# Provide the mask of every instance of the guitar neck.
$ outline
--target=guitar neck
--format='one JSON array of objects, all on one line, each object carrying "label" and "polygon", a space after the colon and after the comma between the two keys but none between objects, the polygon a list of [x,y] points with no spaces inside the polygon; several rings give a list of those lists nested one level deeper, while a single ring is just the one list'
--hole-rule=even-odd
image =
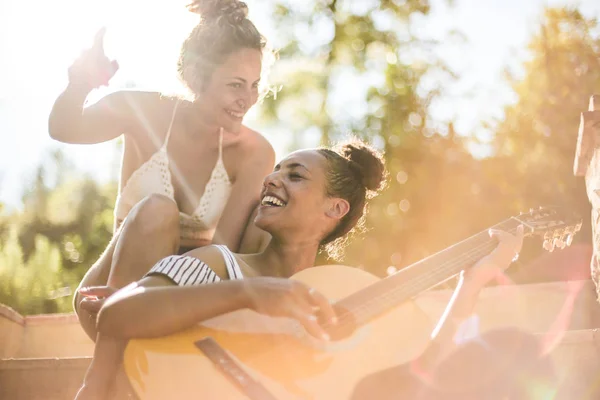
[{"label": "guitar neck", "polygon": [[[403,269],[397,273],[379,281],[337,302],[336,306],[350,313],[355,324],[362,325],[369,322],[378,316],[398,306],[422,292],[451,278],[472,265],[493,250],[497,244],[496,239],[490,238],[487,229]],[[498,229],[514,232],[520,223],[518,220],[512,218],[492,227]]]}]

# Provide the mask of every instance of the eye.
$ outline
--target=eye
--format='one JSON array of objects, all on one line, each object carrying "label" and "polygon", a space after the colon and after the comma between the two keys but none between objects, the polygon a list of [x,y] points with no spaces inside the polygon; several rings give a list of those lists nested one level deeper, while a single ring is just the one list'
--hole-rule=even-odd
[{"label": "eye", "polygon": [[253,82],[252,88],[254,89],[258,89],[259,86],[259,82],[255,82],[254,84]]},{"label": "eye", "polygon": [[300,175],[301,174],[296,173],[290,173],[289,176],[290,179],[293,180],[299,180],[304,178]]},{"label": "eye", "polygon": [[237,82],[232,82],[227,85],[233,88],[237,89],[242,87],[241,83]]}]

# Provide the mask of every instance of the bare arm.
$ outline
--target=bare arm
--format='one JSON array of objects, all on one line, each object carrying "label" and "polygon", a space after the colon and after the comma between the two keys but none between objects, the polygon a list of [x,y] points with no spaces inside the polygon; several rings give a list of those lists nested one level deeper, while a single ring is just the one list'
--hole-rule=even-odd
[{"label": "bare arm", "polygon": [[496,231],[492,233],[492,237],[497,237],[499,241],[497,248],[490,254],[482,259],[468,271],[461,273],[458,284],[444,312],[431,336],[431,343],[420,358],[425,367],[432,367],[452,351],[456,346],[454,338],[460,325],[466,321],[473,313],[479,294],[486,284],[503,272],[510,265],[515,254],[520,251],[523,239],[523,228],[520,227],[514,236],[508,233]]},{"label": "bare arm", "polygon": [[84,107],[85,101],[90,91],[84,87],[70,84],[56,100],[51,111],[48,124],[50,136],[58,141],[76,144],[94,144],[114,139],[128,130],[128,123],[127,110],[132,99],[131,92],[117,92],[107,95],[91,106]]},{"label": "bare arm", "polygon": [[49,132],[51,137],[62,142],[80,144],[90,144],[102,142],[115,138],[125,132],[127,127],[126,121],[127,95],[123,92],[115,93],[105,97],[96,104],[92,106],[84,108],[85,101],[92,89],[103,85],[107,85],[118,69],[118,64],[114,61],[109,60],[104,53],[103,44],[105,29],[100,29],[96,34],[92,47],[84,51],[78,59],[69,67],[69,85],[56,100],[49,117]]},{"label": "bare arm", "polygon": [[[319,323],[316,314],[316,306],[324,320],[334,324],[335,312],[329,302],[322,294],[295,280],[271,277],[258,277],[193,286],[175,286],[168,278],[159,275],[149,277],[120,290],[105,301],[98,316],[97,327],[101,335],[119,338],[148,337],[164,336],[193,326],[199,322],[236,310],[247,308],[266,315],[293,318],[299,321],[307,331],[316,337],[326,338],[326,333]],[[225,264],[219,250],[213,246],[207,246],[192,251],[188,254],[204,260],[221,278],[227,275]]]},{"label": "bare arm", "polygon": [[205,285],[181,287],[173,284],[165,278],[159,277],[150,277],[141,281],[137,287],[126,291],[118,292],[107,300],[100,312],[98,318],[98,332],[103,335],[122,338],[143,337],[156,337],[171,334],[193,326],[199,322],[220,315],[247,307],[247,302],[241,281],[226,281]]},{"label": "bare arm", "polygon": [[[145,278],[132,286],[124,288],[107,299],[98,316],[98,331],[102,334],[121,338],[138,337],[151,337],[165,335],[190,327],[199,322],[246,306],[240,281],[224,281],[212,284],[180,287],[163,275],[154,275]],[[220,251],[213,246],[205,246],[185,254],[203,260],[222,280],[227,277],[226,267]]]},{"label": "bare arm", "polygon": [[465,283],[464,277],[461,273],[458,284],[445,310],[430,337],[430,344],[422,355],[420,360],[426,368],[435,366],[440,361],[455,348],[454,336],[456,335],[459,326],[463,323],[472,315],[480,290]]},{"label": "bare arm", "polygon": [[[273,149],[265,140],[261,138],[261,142],[257,149],[247,156],[241,166],[240,171],[233,186],[229,199],[217,228],[213,243],[227,245],[233,252],[238,252],[244,231],[248,223],[253,223],[248,219],[259,203],[259,198],[264,178],[273,170],[275,157]],[[259,250],[246,248],[244,253],[253,253]]]}]

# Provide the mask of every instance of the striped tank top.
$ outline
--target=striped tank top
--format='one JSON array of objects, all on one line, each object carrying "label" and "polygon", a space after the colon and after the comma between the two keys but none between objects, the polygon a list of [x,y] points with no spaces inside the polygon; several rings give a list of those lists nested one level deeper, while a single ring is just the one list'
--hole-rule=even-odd
[{"label": "striped tank top", "polygon": [[[194,257],[182,255],[173,255],[164,258],[153,266],[145,276],[158,275],[166,276],[174,283],[179,286],[189,286],[216,283],[221,281],[221,278],[205,263],[199,259]],[[225,262],[229,279],[231,280],[244,279],[239,265],[233,253],[224,245],[214,245],[221,251]]]}]

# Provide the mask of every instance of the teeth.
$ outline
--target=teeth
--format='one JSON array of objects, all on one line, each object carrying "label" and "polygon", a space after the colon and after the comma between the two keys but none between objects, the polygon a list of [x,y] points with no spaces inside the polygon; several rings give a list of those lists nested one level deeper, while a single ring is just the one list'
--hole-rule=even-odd
[{"label": "teeth", "polygon": [[274,196],[273,196],[264,196],[261,202],[261,205],[282,207],[286,204]]},{"label": "teeth", "polygon": [[227,113],[232,116],[236,118],[242,118],[244,115],[244,113],[236,112],[234,112],[230,110],[226,110]]}]

